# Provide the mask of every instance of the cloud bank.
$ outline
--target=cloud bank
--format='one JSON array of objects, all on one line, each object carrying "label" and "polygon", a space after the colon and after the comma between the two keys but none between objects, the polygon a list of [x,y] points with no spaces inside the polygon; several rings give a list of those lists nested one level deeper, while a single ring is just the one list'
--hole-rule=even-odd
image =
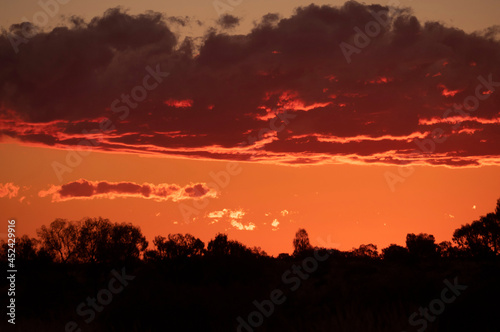
[{"label": "cloud bank", "polygon": [[[252,31],[244,35],[233,35],[210,28],[200,44],[189,38],[181,40],[169,29],[170,20],[160,13],[130,15],[118,9],[112,9],[88,22],[74,18],[71,25],[35,35],[15,53],[11,45],[12,33],[20,34],[22,25],[14,26],[0,37],[0,135],[14,137],[26,144],[58,148],[75,147],[84,140],[94,140],[94,150],[187,157],[289,164],[346,163],[421,164],[456,167],[500,164],[500,78],[498,28],[471,34],[434,22],[421,22],[407,10],[392,11],[387,24],[376,33],[368,28],[377,22],[373,13],[383,13],[388,7],[348,2],[340,7],[310,5],[297,9],[293,16],[281,19],[275,14],[265,15]],[[227,17],[221,23],[225,28],[237,24],[237,18]],[[346,44],[353,46],[347,60],[345,49]],[[109,119],[109,126],[102,128],[102,119]]]}]

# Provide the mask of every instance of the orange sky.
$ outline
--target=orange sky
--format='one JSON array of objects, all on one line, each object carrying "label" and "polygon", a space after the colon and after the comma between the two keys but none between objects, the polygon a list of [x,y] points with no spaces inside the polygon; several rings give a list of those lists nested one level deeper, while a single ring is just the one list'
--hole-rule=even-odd
[{"label": "orange sky", "polygon": [[[12,34],[21,34],[21,26],[11,26],[42,11],[37,2],[22,0],[0,12],[0,25],[5,30],[0,37],[0,212],[0,219],[16,218],[18,231],[35,237],[36,229],[58,218],[76,219],[101,216],[115,222],[129,222],[140,226],[152,246],[153,236],[188,232],[207,243],[218,232],[272,254],[292,251],[292,239],[298,228],[306,228],[313,244],[346,250],[372,242],[382,249],[391,243],[404,244],[406,233],[432,233],[438,242],[451,239],[453,230],[493,210],[500,195],[500,147],[497,140],[500,126],[500,51],[497,0],[467,1],[399,1],[401,6],[412,6],[414,17],[408,12],[396,14],[390,28],[381,29],[362,47],[355,30],[375,21],[371,12],[386,8],[350,3],[342,7],[312,6],[294,11],[296,7],[309,5],[308,0],[248,1],[234,7],[226,22],[215,22],[219,17],[211,1],[192,0],[175,3],[163,1],[73,1],[58,7],[57,12],[26,42],[12,47]],[[213,189],[211,175],[235,166],[230,161],[240,161],[227,186]],[[82,158],[70,150],[88,139],[98,139],[94,149]],[[54,171],[54,163],[67,166],[69,153],[81,160],[62,173]],[[206,202],[193,216],[181,212]],[[360,46],[346,57],[345,45]],[[69,24],[67,18],[75,13],[83,18]],[[107,11],[120,3],[128,10]],[[342,6],[342,1],[316,3]],[[108,118],[108,130],[98,128]],[[130,104],[124,94],[136,95]]]},{"label": "orange sky", "polygon": [[[21,187],[16,198],[0,197],[0,206],[4,219],[16,218],[19,232],[35,236],[35,229],[52,221],[57,217],[78,220],[86,216],[101,216],[117,222],[130,222],[139,225],[150,242],[155,235],[165,235],[169,233],[190,233],[199,237],[206,243],[218,232],[227,232],[230,237],[252,246],[260,246],[270,254],[291,251],[293,234],[300,227],[307,228],[313,245],[329,244],[344,251],[360,244],[372,242],[382,248],[391,243],[403,244],[407,232],[426,232],[435,235],[437,241],[450,240],[454,229],[494,210],[496,200],[499,196],[500,178],[499,167],[494,166],[477,168],[449,169],[444,167],[416,166],[414,171],[404,182],[395,184],[395,192],[391,191],[384,175],[388,171],[398,175],[398,167],[387,166],[331,165],[293,167],[241,163],[242,173],[232,177],[229,185],[220,192],[219,198],[209,199],[208,206],[200,211],[199,219],[186,224],[179,209],[180,202],[159,202],[138,198],[78,200],[51,203],[49,197],[38,197],[38,192],[59,183],[50,165],[53,161],[64,160],[67,151],[6,144],[1,144],[0,152],[3,162],[0,183],[12,182]],[[191,182],[211,182],[210,172],[218,172],[225,169],[227,162],[144,157],[128,154],[110,154],[93,152],[70,174],[66,174],[64,181],[70,182],[78,179],[120,181],[187,184]],[[241,221],[242,225],[256,224],[254,231],[238,230],[225,219],[211,225],[208,213],[224,209],[246,212]],[[279,221],[278,229],[273,232],[271,224],[275,218]],[[285,210],[290,212],[284,216],[280,212]]]},{"label": "orange sky", "polygon": [[[390,1],[364,1],[364,3],[385,5],[398,3],[404,6],[411,6],[418,17],[424,20],[441,21],[448,25],[460,27],[468,32],[483,29],[498,23],[499,10],[497,0],[482,0],[478,1],[462,0],[442,0],[438,1],[432,0],[392,0]],[[198,18],[208,25],[213,23],[217,18],[217,13],[213,6],[214,1],[196,0],[186,0],[177,2],[158,0],[144,0],[139,2],[132,0],[89,0],[84,2],[80,1],[70,1],[66,4],[61,6],[54,17],[46,24],[47,28],[57,26],[60,21],[59,15],[69,16],[77,14],[88,19],[94,16],[101,15],[106,9],[118,6],[130,9],[131,13],[141,13],[147,10],[157,10],[173,16],[192,16]],[[326,4],[331,5],[341,5],[346,1],[338,0],[321,0],[312,2],[301,0],[280,0],[268,1],[264,0],[240,1],[235,0],[231,3],[239,3],[230,13],[244,19],[242,32],[252,27],[252,21],[268,13],[278,12],[285,16],[290,15],[296,7],[314,3],[320,5]],[[12,24],[17,23],[24,17],[31,21],[36,12],[40,11],[40,7],[36,1],[26,0],[18,0],[4,7],[0,14],[0,25],[7,27]],[[229,1],[220,1],[225,4]]]}]

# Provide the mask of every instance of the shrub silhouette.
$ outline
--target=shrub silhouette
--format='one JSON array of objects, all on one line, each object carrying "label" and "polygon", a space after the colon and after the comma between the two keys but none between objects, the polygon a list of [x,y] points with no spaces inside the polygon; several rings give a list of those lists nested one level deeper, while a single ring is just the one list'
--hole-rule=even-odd
[{"label": "shrub silhouette", "polygon": [[433,235],[430,235],[425,233],[421,233],[417,235],[412,233],[408,233],[406,237],[406,246],[410,254],[418,258],[434,258],[438,256],[438,247],[435,243],[435,239]]}]

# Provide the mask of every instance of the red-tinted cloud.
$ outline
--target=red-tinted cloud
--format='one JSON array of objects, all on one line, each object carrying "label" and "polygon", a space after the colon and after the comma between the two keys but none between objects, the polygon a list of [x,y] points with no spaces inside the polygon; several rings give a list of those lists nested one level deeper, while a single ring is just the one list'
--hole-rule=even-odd
[{"label": "red-tinted cloud", "polygon": [[[86,139],[93,139],[95,150],[170,155],[191,158],[231,159],[285,164],[350,163],[420,164],[458,166],[473,166],[499,163],[500,101],[500,43],[496,29],[471,34],[433,22],[420,22],[407,10],[394,12],[389,27],[383,29],[347,61],[340,47],[341,43],[355,44],[357,27],[363,31],[368,22],[377,22],[371,13],[389,9],[382,6],[347,2],[343,7],[313,6],[299,8],[292,17],[280,19],[275,15],[266,15],[252,31],[245,35],[230,35],[211,28],[198,48],[190,39],[178,40],[168,27],[170,20],[157,13],[132,16],[115,9],[86,23],[75,19],[74,27],[59,27],[50,32],[36,34],[15,54],[6,35],[0,36],[0,61],[3,65],[0,74],[0,133],[17,138],[27,144],[39,144],[59,148],[77,145]],[[135,94],[142,99],[128,104],[121,94]],[[98,121],[109,117],[112,126],[103,132]],[[156,81],[150,71],[159,70],[168,74]],[[19,33],[20,27],[14,26],[12,32]],[[468,109],[477,102],[477,110]]]},{"label": "red-tinted cloud", "polygon": [[135,197],[139,198],[152,199],[156,201],[165,201],[170,199],[173,201],[211,197],[216,197],[217,193],[212,189],[209,188],[203,183],[187,185],[183,187],[175,184],[153,184],[147,183],[139,184],[128,182],[88,181],[80,178],[80,180],[59,186],[52,185],[49,189],[40,191],[38,195],[41,197],[51,196],[52,202],[57,202],[78,199],[84,199],[105,198],[112,199],[120,197]]}]

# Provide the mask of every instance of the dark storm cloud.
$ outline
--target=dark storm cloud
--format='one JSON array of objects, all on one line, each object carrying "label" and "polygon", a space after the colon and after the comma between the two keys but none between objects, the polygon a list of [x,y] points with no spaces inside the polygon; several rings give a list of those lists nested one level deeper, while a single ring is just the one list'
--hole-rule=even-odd
[{"label": "dark storm cloud", "polygon": [[[412,162],[458,166],[499,163],[498,145],[500,92],[500,45],[497,27],[471,34],[433,22],[420,22],[408,9],[391,10],[389,19],[384,22],[386,7],[348,2],[340,7],[310,5],[297,9],[293,16],[281,19],[275,14],[267,14],[247,35],[232,35],[209,29],[198,48],[190,37],[180,41],[170,29],[168,23],[182,24],[190,19],[168,18],[158,12],[131,16],[115,8],[88,22],[75,18],[72,27],[59,27],[49,32],[38,33],[20,46],[18,55],[13,50],[10,36],[4,33],[0,39],[0,100],[0,132],[29,144],[41,143],[56,147],[74,146],[93,133],[100,142],[94,148],[103,150],[174,155],[192,158],[232,159],[290,164],[339,162],[407,164]],[[113,125],[103,132],[98,123],[108,117]],[[19,32],[19,27],[13,27],[10,33]],[[227,24],[236,21],[229,16]]]}]

